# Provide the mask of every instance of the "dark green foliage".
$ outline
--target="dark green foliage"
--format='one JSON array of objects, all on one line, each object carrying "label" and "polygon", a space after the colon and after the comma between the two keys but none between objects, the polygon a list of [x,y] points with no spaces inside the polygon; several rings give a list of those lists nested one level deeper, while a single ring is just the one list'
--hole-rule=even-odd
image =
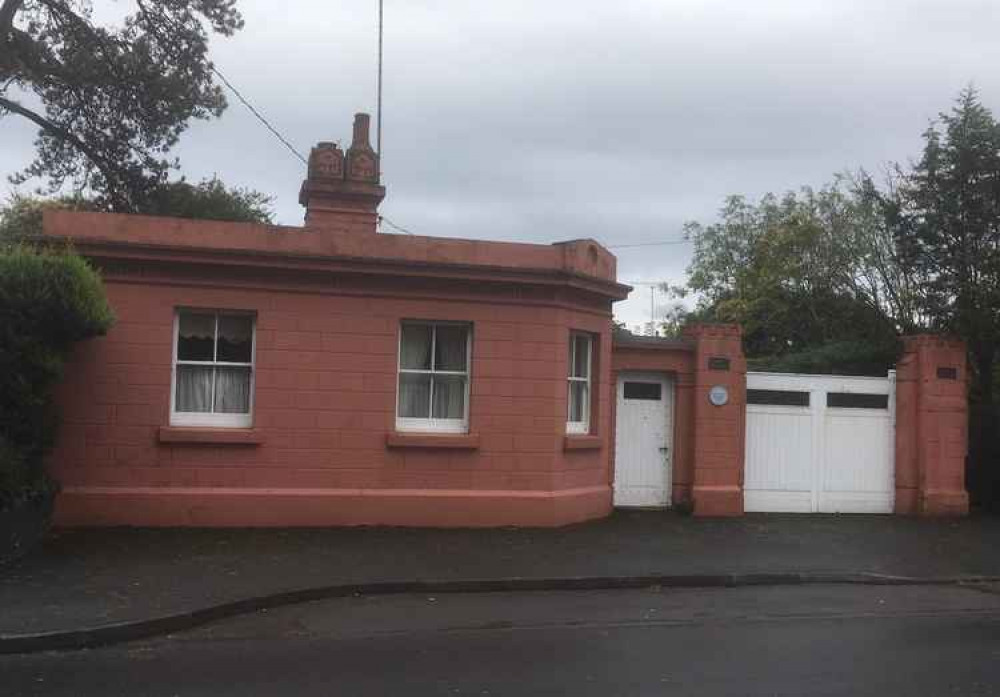
[{"label": "dark green foliage", "polygon": [[969,408],[969,450],[966,472],[966,485],[973,503],[994,512],[1000,512],[1000,409],[996,404],[986,403],[979,399],[972,399]]},{"label": "dark green foliage", "polygon": [[687,290],[699,294],[699,305],[687,319],[738,322],[743,326],[746,352],[753,368],[784,371],[883,374],[895,361],[898,349],[895,335],[925,331],[955,334],[967,342],[971,368],[970,489],[976,502],[1000,504],[1000,409],[994,403],[1000,331],[1000,124],[971,87],[962,92],[950,113],[945,113],[925,132],[922,158],[910,168],[897,167],[880,189],[864,172],[816,192],[808,189],[779,198],[769,194],[756,203],[734,196],[726,201],[717,224],[687,226],[696,246]]},{"label": "dark green foliage", "polygon": [[[700,295],[697,307],[683,319],[674,318],[675,326],[687,321],[735,322],[744,328],[744,352],[772,370],[804,370],[804,366],[814,366],[816,372],[883,374],[894,364],[896,333],[914,328],[919,321],[912,302],[912,282],[898,271],[891,232],[885,224],[884,212],[867,192],[871,182],[863,172],[855,178],[841,177],[832,185],[818,191],[806,188],[780,197],[769,194],[756,203],[730,196],[722,209],[719,222],[706,226],[691,222],[685,228],[696,244],[686,291]],[[843,351],[850,344],[858,350]]]},{"label": "dark green foliage", "polygon": [[0,251],[0,509],[49,489],[51,484],[43,469],[43,458],[54,442],[57,422],[52,396],[53,389],[61,377],[64,362],[74,344],[84,339],[105,333],[113,322],[113,315],[106,301],[99,276],[83,259],[65,251],[44,251],[20,245],[12,245]]},{"label": "dark green foliage", "polygon": [[0,209],[0,250],[5,245],[33,242],[42,232],[42,224],[43,212],[48,209],[81,210],[96,210],[94,203],[78,196],[43,199],[14,194],[6,205]]},{"label": "dark green foliage", "polygon": [[272,223],[272,214],[270,208],[273,198],[257,191],[237,188],[228,188],[217,177],[193,184],[183,181],[169,183],[158,188],[139,212],[144,214],[186,218],[261,223]]},{"label": "dark green foliage", "polygon": [[226,107],[225,96],[213,80],[212,66],[208,59],[209,32],[229,37],[244,25],[234,0],[159,0],[134,4],[134,11],[116,25],[100,26],[92,23],[91,0],[0,0],[0,116],[13,115],[27,119],[39,127],[36,160],[13,180],[18,183],[33,177],[47,177],[51,194],[70,181],[78,191],[94,192],[101,209],[128,212],[140,211],[151,194],[166,181],[167,172],[178,164],[165,157],[192,119],[216,118]]},{"label": "dark green foliage", "polygon": [[898,361],[901,348],[897,340],[885,341],[881,343],[870,343],[863,340],[833,341],[799,351],[748,359],[748,370],[814,374],[859,375],[882,376]]},{"label": "dark green foliage", "polygon": [[[272,223],[271,197],[257,191],[237,188],[229,188],[217,177],[193,185],[183,180],[162,185],[146,200],[139,214],[173,217],[259,223]],[[47,199],[16,195],[0,211],[0,245],[33,241],[42,233],[42,213],[48,209],[61,209],[83,211],[99,211],[99,203],[80,196],[66,196]]]},{"label": "dark green foliage", "polygon": [[[821,349],[829,345],[887,346],[894,344],[896,333],[894,326],[871,307],[848,295],[818,289],[809,295],[778,290],[752,304],[739,319],[744,329],[744,349],[747,357],[781,357],[787,355],[809,355],[813,349]],[[712,318],[716,321],[735,321],[726,314],[727,307],[716,308]],[[893,365],[891,361],[878,367],[873,374],[882,375]],[[836,352],[829,355],[833,361],[830,372],[840,372],[836,366]],[[854,361],[844,353],[845,360]]]},{"label": "dark green foliage", "polygon": [[902,177],[902,186],[887,199],[896,212],[891,219],[904,266],[919,276],[926,291],[924,309],[932,329],[957,335],[967,342],[972,378],[970,393],[970,441],[968,486],[973,503],[1000,510],[1000,410],[995,402],[997,353],[1000,342],[1000,124],[971,87],[961,93],[950,113],[944,113],[924,134],[924,151],[918,163]]},{"label": "dark green foliage", "polygon": [[926,130],[924,153],[897,195],[896,237],[906,265],[920,275],[926,288],[925,311],[935,329],[954,333],[967,340],[978,390],[985,401],[992,401],[992,373],[1000,336],[1000,125],[971,88],[962,92],[950,114],[940,114],[939,123]]}]

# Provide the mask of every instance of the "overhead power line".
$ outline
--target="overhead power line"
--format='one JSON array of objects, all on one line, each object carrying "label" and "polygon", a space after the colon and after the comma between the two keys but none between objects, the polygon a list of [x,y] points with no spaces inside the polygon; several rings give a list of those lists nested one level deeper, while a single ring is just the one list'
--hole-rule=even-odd
[{"label": "overhead power line", "polygon": [[[304,164],[308,164],[307,159],[272,125],[250,102],[225,76],[215,65],[209,62],[208,67],[258,120],[293,154]],[[177,29],[183,31],[185,27],[165,12],[161,10],[159,14],[161,18],[173,25]]]},{"label": "overhead power line", "polygon": [[650,242],[638,243],[630,244],[610,245],[607,246],[608,249],[615,249],[634,248],[671,245],[689,244],[693,241],[685,238],[680,240],[674,240]]},{"label": "overhead power line", "polygon": [[[308,161],[248,100],[223,74],[219,69],[209,62],[208,67],[262,124],[291,152],[306,165]],[[158,14],[161,18],[181,31],[185,30],[184,26],[161,10]],[[96,33],[96,29],[87,17],[80,17],[85,25],[92,31]]]},{"label": "overhead power line", "polygon": [[403,227],[396,224],[384,216],[379,215],[379,221],[384,223],[398,231],[408,235],[414,235],[415,233]]},{"label": "overhead power line", "polygon": [[308,164],[306,158],[265,118],[233,84],[212,64],[210,67],[212,71],[233,93],[254,116],[291,152],[300,160],[305,164]]}]

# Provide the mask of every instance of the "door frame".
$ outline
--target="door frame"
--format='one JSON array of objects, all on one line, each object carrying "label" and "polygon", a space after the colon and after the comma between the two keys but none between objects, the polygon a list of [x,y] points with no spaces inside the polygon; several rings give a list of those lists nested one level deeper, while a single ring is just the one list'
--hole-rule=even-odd
[{"label": "door frame", "polygon": [[[614,465],[612,469],[612,499],[614,507],[633,508],[668,508],[672,506],[673,497],[672,492],[674,479],[675,443],[676,375],[669,371],[631,370],[620,370],[615,372],[614,429]],[[619,426],[624,399],[624,385],[625,381],[636,382],[654,382],[661,385],[663,407],[665,414],[664,436],[665,442],[661,447],[666,449],[666,473],[663,496],[663,503],[653,506],[632,506],[620,503],[617,484],[619,471],[622,466],[619,450],[619,440],[621,433]]]}]

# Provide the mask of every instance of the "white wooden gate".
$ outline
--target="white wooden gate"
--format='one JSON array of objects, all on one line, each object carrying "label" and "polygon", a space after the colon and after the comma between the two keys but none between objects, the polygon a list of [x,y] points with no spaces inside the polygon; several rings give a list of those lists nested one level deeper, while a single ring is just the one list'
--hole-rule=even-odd
[{"label": "white wooden gate", "polygon": [[892,370],[886,378],[846,377],[823,375],[800,375],[752,372],[747,374],[747,413],[744,503],[746,512],[803,512],[892,513],[894,501],[895,374]]},{"label": "white wooden gate", "polygon": [[614,500],[615,506],[636,507],[669,507],[671,495],[671,470],[673,419],[673,383],[666,374],[652,373],[623,372],[619,376],[617,388],[616,419],[616,442]]}]

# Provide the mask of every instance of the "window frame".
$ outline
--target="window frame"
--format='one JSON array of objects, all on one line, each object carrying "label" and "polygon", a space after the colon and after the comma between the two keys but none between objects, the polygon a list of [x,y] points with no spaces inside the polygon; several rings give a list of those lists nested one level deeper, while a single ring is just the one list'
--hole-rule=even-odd
[{"label": "window frame", "polygon": [[[571,331],[569,337],[569,345],[570,351],[567,369],[567,402],[566,433],[572,435],[585,435],[590,433],[591,415],[593,404],[592,379],[594,360],[594,336],[590,333],[579,331]],[[585,400],[583,420],[573,422],[570,418],[572,406],[572,387],[574,383],[585,383]],[[587,373],[585,377],[573,377],[574,367],[577,360],[576,351],[576,340],[583,337],[587,342]]]},{"label": "window frame", "polygon": [[[399,321],[397,344],[396,396],[394,411],[396,432],[420,433],[465,434],[469,432],[470,395],[471,393],[473,324],[469,322],[449,320],[407,320]],[[431,387],[429,391],[429,414],[433,414],[434,375],[465,377],[464,406],[462,418],[404,417],[399,416],[401,384],[400,376],[404,374],[431,375]],[[437,331],[437,326],[459,326],[466,329],[466,371],[435,370],[434,366]],[[402,346],[403,330],[405,326],[426,326],[431,328],[431,369],[403,369],[402,364]]]},{"label": "window frame", "polygon": [[[255,312],[242,310],[225,310],[212,308],[180,307],[174,310],[172,349],[170,394],[170,426],[233,428],[252,428],[254,413],[256,370],[256,339],[257,317]],[[248,411],[244,413],[185,412],[178,411],[176,407],[177,393],[177,369],[179,365],[235,367],[250,368],[250,377]],[[181,315],[186,314],[212,314],[215,319],[215,332],[213,340],[213,361],[178,360],[179,327]],[[217,361],[219,321],[221,316],[247,317],[251,318],[251,359],[249,363]],[[215,382],[213,373],[212,403],[214,409],[215,397]]]}]

